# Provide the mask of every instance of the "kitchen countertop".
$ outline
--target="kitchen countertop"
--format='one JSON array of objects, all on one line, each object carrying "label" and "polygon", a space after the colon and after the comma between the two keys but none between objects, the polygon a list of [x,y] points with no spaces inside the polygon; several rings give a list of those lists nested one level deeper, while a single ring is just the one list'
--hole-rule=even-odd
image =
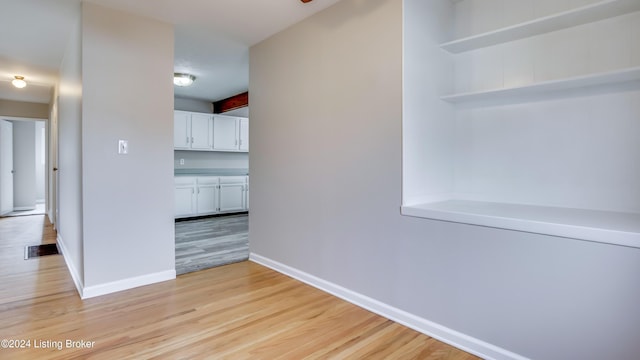
[{"label": "kitchen countertop", "polygon": [[235,169],[221,168],[219,169],[174,169],[174,176],[248,176],[249,174],[248,169]]}]

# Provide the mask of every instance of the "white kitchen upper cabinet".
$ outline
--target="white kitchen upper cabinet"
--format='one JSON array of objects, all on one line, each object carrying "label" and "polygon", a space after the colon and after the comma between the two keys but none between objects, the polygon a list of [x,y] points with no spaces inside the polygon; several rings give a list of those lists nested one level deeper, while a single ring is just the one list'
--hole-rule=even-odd
[{"label": "white kitchen upper cabinet", "polygon": [[210,150],[212,147],[211,131],[212,127],[212,116],[208,114],[192,113],[191,116],[191,149],[206,150]]},{"label": "white kitchen upper cabinet", "polygon": [[174,111],[174,149],[190,149],[191,139],[191,113],[182,111]]},{"label": "white kitchen upper cabinet", "polygon": [[174,179],[175,183],[174,195],[175,207],[175,211],[174,213],[176,218],[192,216],[196,214],[196,198],[195,194],[196,188],[196,182],[194,177],[177,177]]},{"label": "white kitchen upper cabinet", "polygon": [[197,177],[197,215],[203,215],[212,214],[218,212],[218,177],[213,177],[210,176],[206,177]]},{"label": "white kitchen upper cabinet", "polygon": [[174,149],[179,150],[214,151],[248,152],[249,144],[249,123],[248,119],[222,115],[216,115],[176,110],[174,112]]},{"label": "white kitchen upper cabinet", "polygon": [[249,150],[249,119],[247,118],[239,118],[239,150],[248,152]]},{"label": "white kitchen upper cabinet", "polygon": [[212,115],[203,113],[195,113],[183,111],[174,111],[174,149],[183,150],[212,150]]},{"label": "white kitchen upper cabinet", "polygon": [[234,117],[222,116],[214,116],[213,125],[213,149],[221,151],[237,151],[239,148],[239,132],[238,119]]}]

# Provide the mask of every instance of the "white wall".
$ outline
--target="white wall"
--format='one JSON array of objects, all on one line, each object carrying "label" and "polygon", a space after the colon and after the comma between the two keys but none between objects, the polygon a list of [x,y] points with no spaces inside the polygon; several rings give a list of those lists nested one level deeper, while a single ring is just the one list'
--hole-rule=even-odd
[{"label": "white wall", "polygon": [[78,6],[78,19],[66,48],[60,69],[60,81],[55,90],[54,99],[58,104],[53,107],[58,109],[57,119],[58,125],[58,182],[59,191],[57,199],[59,210],[56,226],[58,233],[58,241],[61,245],[65,259],[74,277],[77,286],[83,286],[84,278],[84,264],[82,231],[83,225],[82,192],[83,188],[82,177],[82,104],[83,91],[82,84],[82,67],[81,52],[82,40],[80,20],[80,9]]},{"label": "white wall", "polygon": [[174,97],[174,106],[175,110],[179,110],[196,112],[207,113],[213,113],[213,102],[203,101],[204,100],[182,98]]},{"label": "white wall", "polygon": [[249,106],[244,106],[246,107],[243,107],[236,109],[223,113],[224,115],[242,117],[249,117]]},{"label": "white wall", "polygon": [[[346,0],[250,48],[251,146],[250,160],[252,208],[250,220],[251,252],[279,262],[401,310],[526,357],[537,359],[635,359],[640,350],[636,335],[640,333],[640,318],[635,315],[640,298],[640,250],[596,243],[401,216],[402,116],[402,0]],[[473,342],[475,349],[491,350],[481,342]],[[505,359],[510,353],[498,351]],[[406,12],[421,8],[409,7]]]},{"label": "white wall", "polygon": [[35,181],[36,203],[45,203],[46,171],[45,163],[46,159],[45,148],[46,150],[46,123],[42,121],[37,121],[35,124],[35,175]]},{"label": "white wall", "polygon": [[11,117],[29,118],[40,119],[44,119],[48,118],[49,114],[48,109],[48,105],[46,104],[27,102],[23,102],[10,100],[6,100],[0,99],[0,115]]},{"label": "white wall", "polygon": [[[248,153],[220,152],[188,151],[174,151],[174,169],[248,169],[249,165],[249,157]],[[184,159],[184,165],[180,165],[180,159]]]},{"label": "white wall", "polygon": [[[172,75],[174,38],[172,25],[88,3],[82,3],[82,71],[83,93],[82,106],[83,232],[85,265],[84,270],[85,287],[100,292],[100,287],[115,283],[120,284],[110,289],[134,284],[141,279],[160,280],[175,276],[173,197],[173,113],[174,105]],[[129,155],[119,155],[117,151],[119,139],[128,140]]]},{"label": "white wall", "polygon": [[19,210],[31,210],[35,208],[36,202],[36,146],[35,123],[32,121],[13,121],[13,146],[14,168],[15,172],[14,177],[14,209]]},{"label": "white wall", "polygon": [[[453,84],[453,60],[437,46],[452,37],[449,23],[454,11],[452,2],[439,0],[407,3],[404,13],[406,28],[403,39],[404,44],[403,71],[403,142],[403,203],[407,205],[426,202],[447,197],[453,190],[455,129],[454,112],[451,105],[439,99],[440,95],[452,92]],[[417,118],[421,121],[406,121]]]}]

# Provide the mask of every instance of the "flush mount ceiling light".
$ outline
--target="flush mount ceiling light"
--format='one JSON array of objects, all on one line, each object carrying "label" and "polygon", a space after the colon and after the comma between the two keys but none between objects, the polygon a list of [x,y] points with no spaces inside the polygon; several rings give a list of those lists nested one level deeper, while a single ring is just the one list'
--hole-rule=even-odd
[{"label": "flush mount ceiling light", "polygon": [[184,87],[192,85],[195,79],[195,76],[189,74],[183,73],[174,73],[174,79],[173,81],[176,86],[179,86]]},{"label": "flush mount ceiling light", "polygon": [[14,80],[12,80],[12,84],[17,88],[24,88],[27,84],[23,76],[15,76]]}]

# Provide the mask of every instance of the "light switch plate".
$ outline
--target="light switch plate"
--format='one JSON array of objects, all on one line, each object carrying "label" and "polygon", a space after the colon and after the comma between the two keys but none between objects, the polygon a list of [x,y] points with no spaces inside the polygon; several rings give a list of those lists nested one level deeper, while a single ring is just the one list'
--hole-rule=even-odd
[{"label": "light switch plate", "polygon": [[121,155],[128,154],[128,141],[126,140],[119,140],[118,145],[118,154],[123,154]]}]

